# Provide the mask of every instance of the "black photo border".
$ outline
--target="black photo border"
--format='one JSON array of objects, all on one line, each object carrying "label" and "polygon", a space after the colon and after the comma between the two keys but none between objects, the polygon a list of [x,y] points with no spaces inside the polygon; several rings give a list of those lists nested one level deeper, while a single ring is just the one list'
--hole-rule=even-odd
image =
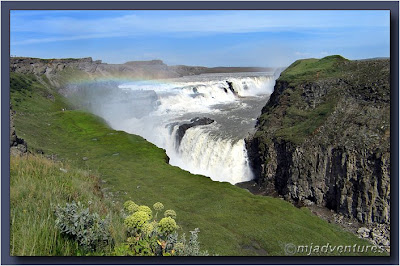
[{"label": "black photo border", "polygon": [[[399,90],[399,1],[281,1],[190,1],[96,1],[2,1],[1,6],[1,127],[2,132],[1,141],[1,249],[1,263],[9,265],[20,264],[39,265],[50,264],[96,264],[100,265],[105,264],[191,264],[195,265],[214,264],[232,265],[237,264],[299,264],[303,265],[326,264],[359,264],[363,265],[378,264],[399,265],[399,259],[399,182]],[[391,255],[387,257],[351,257],[347,256],[339,257],[243,257],[239,256],[225,257],[98,257],[24,257],[10,256],[10,212],[10,178],[9,129],[9,77],[10,43],[10,10],[130,10],[138,10],[390,10],[390,58],[391,80],[391,199]]]}]

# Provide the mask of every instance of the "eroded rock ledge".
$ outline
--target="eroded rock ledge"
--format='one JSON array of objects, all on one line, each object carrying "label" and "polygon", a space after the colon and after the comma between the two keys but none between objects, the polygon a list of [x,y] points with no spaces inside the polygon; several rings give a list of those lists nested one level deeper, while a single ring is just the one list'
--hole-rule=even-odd
[{"label": "eroded rock ledge", "polygon": [[21,154],[27,153],[27,144],[25,140],[21,138],[18,137],[15,130],[14,121],[14,116],[15,112],[11,109],[11,105],[10,108],[10,154],[14,156],[19,155],[23,155]]},{"label": "eroded rock ledge", "polygon": [[185,134],[188,129],[197,126],[204,125],[208,125],[214,122],[214,120],[206,117],[199,118],[201,117],[196,117],[192,119],[191,118],[190,123],[187,123],[180,125],[178,129],[176,134],[176,138],[178,146],[181,142],[181,141]]}]

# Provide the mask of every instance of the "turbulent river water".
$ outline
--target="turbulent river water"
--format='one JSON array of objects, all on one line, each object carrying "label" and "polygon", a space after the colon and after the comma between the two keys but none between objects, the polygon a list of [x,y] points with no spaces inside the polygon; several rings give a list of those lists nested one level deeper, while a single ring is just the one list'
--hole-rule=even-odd
[{"label": "turbulent river water", "polygon": [[[273,91],[276,75],[272,73],[258,73],[207,74],[157,81],[138,81],[126,83],[119,85],[119,97],[108,101],[106,105],[95,113],[101,116],[115,129],[142,136],[159,147],[165,149],[171,164],[196,174],[201,174],[209,177],[213,180],[234,183],[252,180],[253,176],[249,163],[245,146],[244,138],[254,130],[256,119]],[[187,129],[182,138],[178,137],[179,127],[184,124],[190,124],[192,119],[197,117],[205,117],[215,120],[211,124],[194,126]]]}]

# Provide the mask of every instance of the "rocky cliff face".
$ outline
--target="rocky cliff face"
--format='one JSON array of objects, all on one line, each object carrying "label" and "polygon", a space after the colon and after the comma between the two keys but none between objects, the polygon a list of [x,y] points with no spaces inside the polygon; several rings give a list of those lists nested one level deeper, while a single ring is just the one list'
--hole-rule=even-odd
[{"label": "rocky cliff face", "polygon": [[389,223],[390,219],[390,109],[389,60],[348,61],[338,55],[318,60],[305,60],[296,62],[283,72],[276,83],[274,92],[258,120],[257,131],[253,137],[247,140],[248,151],[259,185],[271,194],[278,193],[293,202],[310,201],[333,210],[346,216],[357,218],[361,223]]},{"label": "rocky cliff face", "polygon": [[180,125],[177,131],[176,138],[177,145],[179,146],[185,134],[188,129],[197,126],[204,125],[208,125],[214,122],[214,120],[206,117],[199,118],[201,117],[196,117],[192,119],[191,118],[190,123],[185,123]]},{"label": "rocky cliff face", "polygon": [[101,65],[101,61],[93,61],[92,58],[70,59],[43,59],[35,58],[15,57],[10,59],[10,72],[25,74],[30,74],[34,75],[39,78],[45,79],[50,82],[52,86],[59,88],[61,86],[59,77],[58,77],[61,73],[73,70],[81,70],[87,73],[91,73],[92,74],[96,72],[99,65]]}]

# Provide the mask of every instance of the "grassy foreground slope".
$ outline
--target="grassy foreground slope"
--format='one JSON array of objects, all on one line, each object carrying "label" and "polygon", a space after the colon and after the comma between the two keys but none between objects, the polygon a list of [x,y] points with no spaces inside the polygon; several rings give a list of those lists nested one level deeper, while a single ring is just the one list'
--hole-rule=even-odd
[{"label": "grassy foreground slope", "polygon": [[119,214],[118,205],[113,204],[110,199],[104,198],[100,189],[98,177],[89,171],[79,170],[59,162],[54,162],[40,155],[29,155],[23,156],[16,156],[11,158],[10,172],[12,177],[10,181],[11,197],[10,201],[11,211],[11,223],[10,256],[38,256],[42,255],[51,256],[67,256],[86,253],[76,242],[65,238],[60,234],[55,225],[54,208],[57,204],[64,206],[66,202],[79,201],[89,208],[91,212],[96,212],[103,218],[110,214],[110,230],[114,238],[118,241],[123,240],[123,221]]},{"label": "grassy foreground slope", "polygon": [[[316,217],[306,208],[299,209],[280,199],[252,195],[247,191],[226,183],[214,182],[203,176],[191,174],[167,163],[165,152],[140,137],[111,129],[102,120],[95,116],[80,110],[71,110],[65,99],[54,91],[36,81],[34,77],[11,73],[11,102],[16,113],[15,124],[18,135],[26,140],[31,151],[42,150],[47,155],[53,154],[73,167],[97,172],[105,183],[103,186],[109,188],[116,200],[122,201],[131,199],[141,204],[151,205],[158,200],[178,213],[177,221],[186,232],[195,228],[200,228],[200,240],[203,249],[208,250],[211,254],[228,255],[285,255],[284,248],[287,243],[298,245],[327,245],[368,245],[368,243]],[[11,172],[11,179],[15,178],[15,172]],[[32,202],[40,205],[40,199]]]}]

